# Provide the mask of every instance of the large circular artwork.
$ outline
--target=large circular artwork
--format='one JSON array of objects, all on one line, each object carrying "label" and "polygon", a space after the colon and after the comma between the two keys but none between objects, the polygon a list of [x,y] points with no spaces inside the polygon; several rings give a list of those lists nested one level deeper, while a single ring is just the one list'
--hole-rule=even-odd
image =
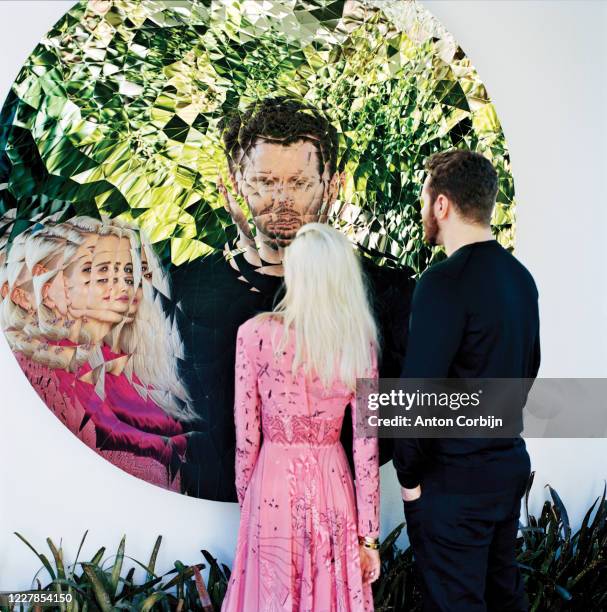
[{"label": "large circular artwork", "polygon": [[408,305],[402,301],[416,276],[444,254],[423,244],[419,201],[426,157],[437,151],[460,146],[478,151],[492,160],[499,173],[499,192],[492,225],[497,238],[505,247],[513,248],[513,186],[506,143],[493,106],[472,64],[450,34],[418,3],[399,0],[92,0],[78,3],[55,24],[25,62],[2,108],[0,130],[0,318],[7,340],[29,381],[58,419],[95,452],[122,469],[153,484],[191,496],[220,501],[235,501],[233,404],[235,340],[238,327],[256,312],[270,308],[281,291],[281,254],[303,222],[322,221],[342,229],[357,248],[379,305],[378,317],[385,344],[381,376],[397,376]]}]

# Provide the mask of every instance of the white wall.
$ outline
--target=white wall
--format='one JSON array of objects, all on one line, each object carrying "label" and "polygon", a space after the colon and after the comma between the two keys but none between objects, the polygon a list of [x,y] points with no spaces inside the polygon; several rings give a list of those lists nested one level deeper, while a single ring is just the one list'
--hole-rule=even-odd
[{"label": "white wall", "polygon": [[[540,376],[549,377],[607,377],[607,300],[604,235],[607,219],[604,182],[607,172],[605,98],[607,3],[562,1],[430,0],[424,3],[457,38],[478,70],[496,106],[510,147],[517,195],[517,255],[533,273],[540,289],[543,360]],[[21,372],[2,337],[0,341],[0,378],[2,385],[0,425],[0,590],[27,588],[40,564],[12,532],[19,531],[39,549],[46,548],[45,538],[62,539],[68,559],[72,560],[83,532],[90,529],[82,559],[89,558],[103,544],[113,553],[123,533],[127,535],[127,554],[146,561],[157,534],[164,536],[157,567],[166,572],[176,558],[185,563],[201,562],[200,548],[206,548],[231,565],[239,517],[236,504],[209,502],[170,493],[121,472],[79,442],[41,402]],[[575,523],[602,489],[602,480],[607,474],[607,440],[530,440],[528,444],[537,476],[533,505],[538,510],[544,497],[543,485],[548,482],[560,491]],[[50,26],[73,4],[65,1],[4,1],[0,3],[0,101],[4,98],[25,59]],[[382,536],[402,520],[397,483],[391,466],[382,468]]]}]

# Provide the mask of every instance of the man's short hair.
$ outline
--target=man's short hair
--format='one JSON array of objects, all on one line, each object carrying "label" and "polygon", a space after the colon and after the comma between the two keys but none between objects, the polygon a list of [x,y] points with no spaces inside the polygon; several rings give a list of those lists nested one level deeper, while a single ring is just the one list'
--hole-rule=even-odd
[{"label": "man's short hair", "polygon": [[497,173],[491,162],[481,154],[468,150],[457,149],[433,154],[425,163],[425,167],[429,174],[428,191],[432,203],[434,203],[439,194],[443,194],[451,200],[464,218],[473,222],[485,224],[490,223],[498,189],[498,178]]},{"label": "man's short hair", "polygon": [[259,138],[288,145],[301,140],[307,140],[314,144],[318,152],[319,174],[323,174],[327,163],[331,177],[335,172],[337,165],[338,141],[337,130],[319,110],[292,98],[283,96],[274,98],[268,98],[252,104],[242,114],[238,112],[226,121],[223,139],[226,150],[229,168],[232,173],[237,168],[239,161],[246,159],[246,154]]}]

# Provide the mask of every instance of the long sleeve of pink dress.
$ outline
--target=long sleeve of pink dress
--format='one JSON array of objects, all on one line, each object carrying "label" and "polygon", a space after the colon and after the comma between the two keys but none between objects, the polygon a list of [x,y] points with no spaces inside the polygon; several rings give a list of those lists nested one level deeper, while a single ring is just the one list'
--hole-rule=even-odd
[{"label": "long sleeve of pink dress", "polygon": [[[380,495],[379,484],[379,449],[378,438],[374,436],[368,437],[357,435],[358,427],[358,421],[363,413],[362,409],[357,406],[356,395],[354,393],[350,402],[353,432],[353,455],[356,484],[356,494],[358,518],[358,536],[379,537],[379,499]],[[378,375],[376,354],[374,358],[372,371],[369,377],[376,384]]]},{"label": "long sleeve of pink dress", "polygon": [[[222,612],[291,610],[365,612],[373,610],[372,586],[362,581],[358,535],[378,536],[379,530],[379,462],[377,438],[357,435],[357,410],[351,390],[337,379],[327,389],[317,377],[306,377],[301,370],[292,374],[291,367],[294,351],[294,336],[291,332],[283,354],[275,355],[272,345],[273,332],[282,332],[282,322],[273,318],[248,320],[238,329],[235,368],[235,399],[234,412],[236,436],[235,478],[241,517],[236,550],[227,592],[222,605]],[[340,437],[346,406],[352,404],[353,449],[356,486]]]},{"label": "long sleeve of pink dress", "polygon": [[261,434],[261,425],[260,412],[261,404],[257,384],[257,374],[255,366],[245,344],[240,328],[237,335],[235,367],[235,400],[234,404],[235,418],[236,445],[235,468],[237,498],[241,507],[259,454]]}]

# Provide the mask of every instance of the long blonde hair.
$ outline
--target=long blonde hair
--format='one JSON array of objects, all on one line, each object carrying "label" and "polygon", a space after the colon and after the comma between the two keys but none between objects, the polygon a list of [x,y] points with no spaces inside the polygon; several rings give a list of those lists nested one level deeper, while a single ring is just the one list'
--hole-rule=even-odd
[{"label": "long blonde hair", "polygon": [[27,239],[31,233],[26,230],[20,234],[14,239],[10,249],[5,254],[3,266],[2,283],[6,283],[8,287],[8,292],[6,298],[2,302],[0,310],[0,325],[4,331],[24,331],[29,334],[31,324],[29,314],[20,306],[12,301],[11,294],[14,288],[19,287],[20,281],[25,275],[29,283],[31,281],[31,277],[28,272],[25,259],[26,246],[25,245]]},{"label": "long blonde hair", "polygon": [[[76,232],[83,233],[113,234],[129,239],[133,261],[133,273],[135,287],[142,281],[143,297],[133,321],[120,323],[111,330],[109,339],[112,346],[116,346],[131,356],[124,371],[129,379],[134,372],[144,386],[133,385],[144,398],[149,397],[170,415],[185,421],[198,418],[190,403],[189,394],[180,380],[178,362],[184,356],[183,346],[176,322],[164,312],[161,295],[170,299],[170,290],[168,278],[147,238],[135,224],[101,215],[101,221],[81,216],[69,220],[69,224]],[[151,282],[143,281],[141,267],[141,248],[145,251]]]},{"label": "long blonde hair", "polygon": [[356,379],[368,376],[379,344],[377,325],[372,314],[367,288],[360,262],[352,244],[341,232],[323,223],[309,223],[299,229],[293,242],[287,247],[283,256],[285,295],[271,313],[261,313],[260,318],[279,316],[283,323],[283,335],[276,349],[277,354],[284,349],[291,329],[295,335],[295,351],[292,367],[293,375],[301,365],[307,377],[316,373],[326,388],[336,378],[353,391],[356,386]]},{"label": "long blonde hair", "polygon": [[[65,262],[69,261],[76,253],[78,245],[65,239],[50,235],[47,227],[30,236],[26,244],[25,261],[32,277],[34,295],[38,316],[38,334],[46,339],[58,340],[69,336],[68,327],[56,325],[56,316],[44,303],[44,286],[52,281],[65,267]],[[37,263],[41,265],[47,270],[38,274],[34,274]]]}]

